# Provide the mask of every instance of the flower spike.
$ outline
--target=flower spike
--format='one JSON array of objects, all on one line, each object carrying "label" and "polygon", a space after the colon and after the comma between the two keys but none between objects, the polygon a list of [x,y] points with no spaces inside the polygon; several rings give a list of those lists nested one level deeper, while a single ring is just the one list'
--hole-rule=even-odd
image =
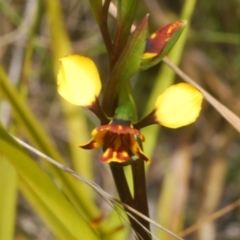
[{"label": "flower spike", "polygon": [[96,100],[101,90],[101,83],[97,68],[92,60],[86,57],[78,55],[69,55],[60,59],[61,64],[59,72],[57,77],[58,79],[58,92],[64,99],[73,104],[81,106],[90,107]]}]

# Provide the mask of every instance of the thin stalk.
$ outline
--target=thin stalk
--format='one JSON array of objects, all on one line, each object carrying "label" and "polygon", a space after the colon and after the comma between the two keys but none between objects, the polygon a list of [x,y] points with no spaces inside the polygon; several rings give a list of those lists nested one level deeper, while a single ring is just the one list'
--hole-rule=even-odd
[{"label": "thin stalk", "polygon": [[[136,161],[135,161],[131,164],[133,177],[134,191],[134,208],[146,216],[149,217],[148,205],[146,187],[146,181],[145,174],[144,161],[140,159]],[[136,216],[136,218],[140,223],[142,226],[141,227],[138,223],[137,227],[137,231],[142,238],[142,239],[146,240],[150,240],[152,239],[148,232],[142,227],[143,226],[150,231],[150,226],[149,222],[142,218],[138,216]]]},{"label": "thin stalk", "polygon": [[90,111],[91,110],[101,121],[102,126],[103,124],[107,124],[109,121],[108,117],[107,117],[99,103],[99,101],[97,97],[94,102],[93,102],[91,106],[87,107]]},{"label": "thin stalk", "polygon": [[156,109],[154,109],[154,110],[138,122],[135,125],[134,123],[134,128],[139,129],[140,129],[153,124],[159,124],[157,120],[155,118],[155,113]]},{"label": "thin stalk", "polygon": [[[131,164],[133,177],[134,187],[134,198],[132,197],[124,172],[122,164],[110,163],[110,166],[117,190],[120,198],[123,203],[126,204],[148,217],[149,216],[148,211],[147,201],[146,186],[145,178],[144,163],[141,159],[135,161]],[[125,209],[126,212],[133,216],[133,218],[128,215],[131,225],[133,229],[136,234],[136,239],[152,240],[152,238],[146,230],[150,230],[149,222],[141,217],[131,212],[126,208]]]},{"label": "thin stalk", "polygon": [[133,198],[132,198],[130,190],[125,176],[123,167],[119,164],[114,163],[110,163],[110,166],[115,183],[119,194],[119,196],[122,202],[128,205],[133,206]]},{"label": "thin stalk", "polygon": [[99,25],[101,33],[102,36],[108,53],[109,59],[112,54],[112,41],[109,32],[107,22],[108,12],[109,6],[111,1],[110,0],[106,0],[104,3],[102,10],[102,12],[101,21]]}]

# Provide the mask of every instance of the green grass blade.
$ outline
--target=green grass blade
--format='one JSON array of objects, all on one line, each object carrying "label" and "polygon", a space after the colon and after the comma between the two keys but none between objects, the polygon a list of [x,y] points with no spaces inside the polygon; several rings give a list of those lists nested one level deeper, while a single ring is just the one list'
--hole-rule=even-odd
[{"label": "green grass blade", "polygon": [[9,240],[10,240],[14,239],[15,221],[16,212],[17,190],[17,179],[18,181],[17,173],[13,167],[7,159],[1,152],[0,157],[0,239]]},{"label": "green grass blade", "polygon": [[41,217],[46,224],[46,225],[55,237],[60,240],[71,239],[75,238],[72,234],[61,221],[57,218],[57,214],[55,214],[52,210],[47,207],[45,202],[40,199],[37,194],[33,191],[32,190],[28,183],[22,178],[20,178],[19,185],[20,190],[23,195],[27,200],[33,208],[36,213]]},{"label": "green grass blade", "polygon": [[91,227],[82,217],[66,198],[60,190],[56,186],[52,181],[49,176],[40,169],[36,164],[16,142],[12,138],[5,130],[0,124],[0,151],[4,153],[23,179],[27,182],[30,189],[38,196],[40,200],[44,202],[49,209],[54,213],[59,220],[68,230],[76,239],[85,239],[86,235],[90,239],[99,239],[95,232]]},{"label": "green grass blade", "polygon": [[22,19],[21,18],[17,12],[16,12],[12,6],[12,4],[7,1],[3,0],[0,0],[0,8],[1,12],[3,12],[11,21],[15,26],[19,26],[21,22]]}]

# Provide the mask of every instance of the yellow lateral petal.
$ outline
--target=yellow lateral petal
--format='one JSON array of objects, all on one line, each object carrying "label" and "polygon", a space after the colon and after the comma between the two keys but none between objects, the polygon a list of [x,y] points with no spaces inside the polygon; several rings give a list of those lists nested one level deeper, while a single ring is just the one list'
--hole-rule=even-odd
[{"label": "yellow lateral petal", "polygon": [[66,100],[73,104],[83,106],[88,106],[92,104],[95,100],[95,99],[99,94],[101,90],[101,84],[99,76],[98,71],[93,61],[89,58],[78,55],[69,55],[60,59],[61,64],[60,69],[58,75],[58,93]]},{"label": "yellow lateral petal", "polygon": [[156,107],[156,111],[155,115],[160,124],[167,127],[172,128],[176,128],[184,126],[194,122],[200,113],[203,96],[196,88],[191,85],[184,83],[173,85],[165,90],[157,99],[155,106]]}]

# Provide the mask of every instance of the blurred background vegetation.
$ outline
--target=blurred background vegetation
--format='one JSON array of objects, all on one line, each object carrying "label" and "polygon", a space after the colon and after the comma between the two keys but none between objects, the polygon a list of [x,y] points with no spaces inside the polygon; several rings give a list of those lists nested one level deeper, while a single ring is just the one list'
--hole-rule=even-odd
[{"label": "blurred background vegetation", "polygon": [[[116,192],[108,166],[97,161],[101,150],[90,152],[77,148],[77,144],[83,143],[89,139],[91,131],[98,123],[96,117],[82,109],[69,111],[69,105],[65,105],[56,93],[56,73],[58,66],[57,60],[60,56],[70,53],[76,53],[93,58],[99,69],[103,86],[108,74],[108,63],[105,49],[100,32],[92,14],[87,0],[0,0],[0,62],[11,83],[18,90],[19,95],[31,111],[52,142],[61,155],[73,169],[89,179],[92,179],[105,190],[116,197]],[[239,133],[208,103],[204,101],[202,113],[197,122],[189,126],[174,130],[152,126],[142,130],[147,139],[144,147],[147,154],[153,159],[147,171],[147,184],[150,213],[151,218],[172,231],[178,233],[220,209],[231,204],[240,198],[240,144]],[[183,51],[179,57],[181,69],[221,102],[238,115],[240,111],[239,95],[240,91],[240,1],[204,0],[195,2],[192,11],[192,17],[189,22],[189,31]],[[20,179],[15,182],[20,189],[17,193],[14,239],[55,239],[51,229],[39,216],[21,187]],[[132,82],[140,118],[154,107],[151,97],[162,92],[168,85],[183,80],[164,72],[163,65],[158,65],[133,77]],[[217,217],[214,221],[205,221],[192,233],[185,236],[183,231],[183,239],[209,240],[213,239],[224,240],[240,240],[240,209],[237,207]],[[149,24],[149,33],[153,32],[163,25],[179,19],[183,8],[190,0],[141,0],[138,12],[138,22],[146,13],[150,13]],[[10,132],[38,148],[38,144],[33,144],[25,128],[12,115],[12,110],[5,101],[0,101],[1,120]],[[110,211],[108,206],[98,195],[95,199],[102,212]],[[157,234],[161,240],[174,239],[162,231]],[[114,35],[114,19],[109,18],[109,27]],[[59,3],[62,16],[51,4]],[[62,19],[67,34],[60,32]],[[44,163],[32,156],[44,169]],[[154,233],[159,231],[153,227]],[[0,95],[0,100],[6,98]],[[0,186],[5,187],[6,182]],[[161,79],[156,83],[160,75]],[[93,197],[90,192],[88,196]]]}]

